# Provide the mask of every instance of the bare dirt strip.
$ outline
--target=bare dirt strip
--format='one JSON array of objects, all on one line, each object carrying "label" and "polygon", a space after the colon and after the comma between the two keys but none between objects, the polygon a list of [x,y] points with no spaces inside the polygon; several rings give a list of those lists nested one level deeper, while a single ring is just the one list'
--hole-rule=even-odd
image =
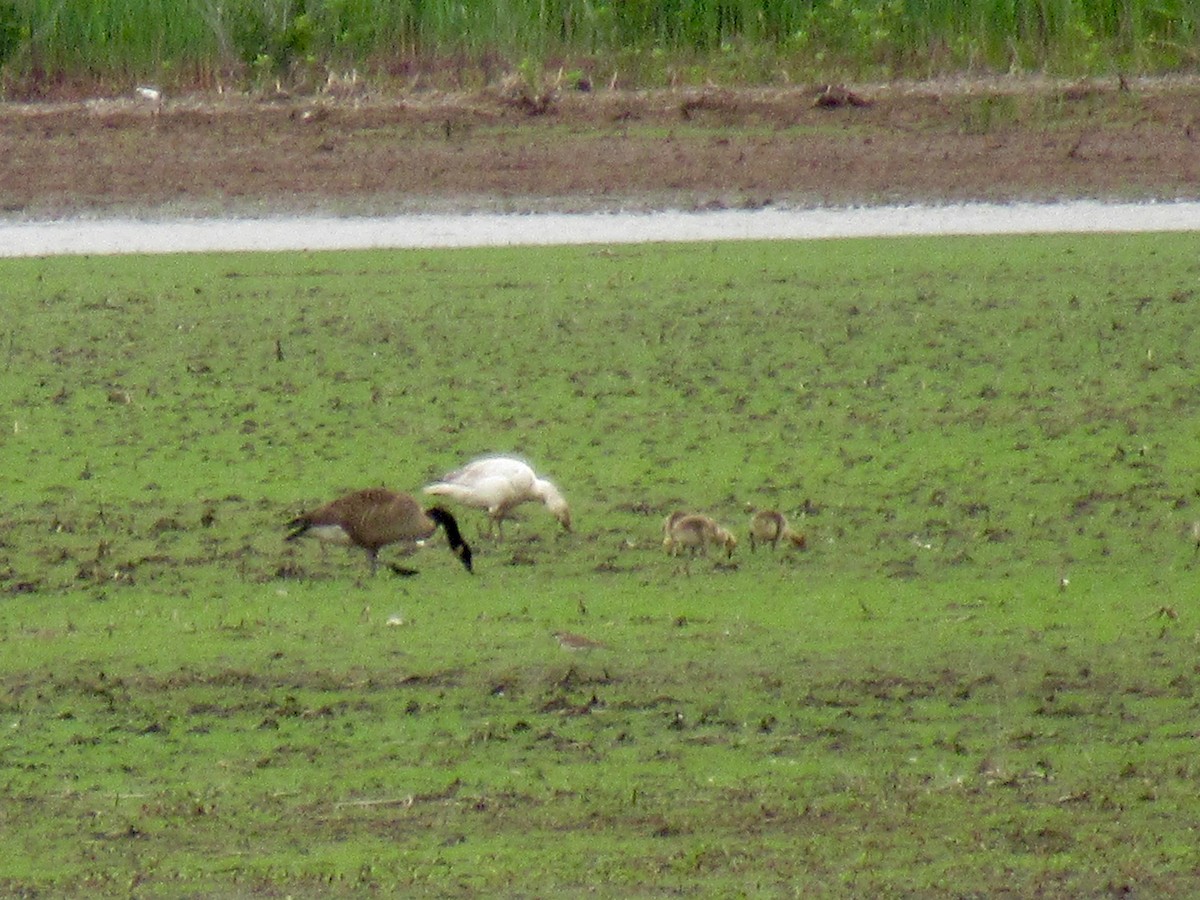
[{"label": "bare dirt strip", "polygon": [[12,216],[101,215],[150,209],[192,213],[330,212],[360,214],[473,210],[582,210],[664,207],[685,209],[971,200],[1194,199],[1200,196],[1200,82],[1188,79],[1062,83],[1031,79],[1000,79],[865,86],[735,90],[713,88],[643,92],[597,90],[533,94],[519,87],[466,94],[425,93],[392,97],[369,93],[312,97],[186,96],[155,104],[135,96],[0,106],[0,213]]}]

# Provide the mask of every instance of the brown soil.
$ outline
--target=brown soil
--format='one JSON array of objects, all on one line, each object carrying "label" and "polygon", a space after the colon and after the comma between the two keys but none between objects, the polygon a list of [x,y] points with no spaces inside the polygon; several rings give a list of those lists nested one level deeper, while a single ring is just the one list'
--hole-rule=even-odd
[{"label": "brown soil", "polygon": [[0,106],[0,212],[38,216],[164,210],[180,213],[304,210],[373,213],[442,209],[568,209],[838,204],[906,201],[1051,199],[1064,197],[1195,198],[1200,194],[1200,83],[1192,80],[1058,84],[1041,81],[996,80],[988,82],[895,84],[819,94],[818,89],[699,89],[655,92],[575,91],[536,95],[519,87],[471,94],[357,95],[265,99],[206,97],[171,98],[161,106],[137,98]]}]

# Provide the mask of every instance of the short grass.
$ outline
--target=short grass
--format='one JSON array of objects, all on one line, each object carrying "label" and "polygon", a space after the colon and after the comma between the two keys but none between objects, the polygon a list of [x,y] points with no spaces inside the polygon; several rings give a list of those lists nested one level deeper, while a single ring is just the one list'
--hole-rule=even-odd
[{"label": "short grass", "polygon": [[[3,505],[0,526],[0,893],[142,896],[715,894],[889,896],[1192,894],[1200,878],[1197,826],[1197,457],[1200,266],[1193,235],[892,240],[513,250],[19,260],[0,262]],[[380,483],[410,491],[471,456],[493,449],[525,453],[568,494],[578,529],[562,535],[546,511],[528,507],[502,543],[486,537],[479,513],[459,511],[478,563],[472,578],[438,541],[416,553],[417,578],[369,577],[361,554],[281,541],[289,517],[346,489]],[[668,559],[659,548],[661,518],[677,506],[710,512],[743,535],[751,506],[778,506],[810,537],[807,552],[738,550],[732,561]],[[583,633],[606,647],[572,655],[552,638],[557,629]]]}]

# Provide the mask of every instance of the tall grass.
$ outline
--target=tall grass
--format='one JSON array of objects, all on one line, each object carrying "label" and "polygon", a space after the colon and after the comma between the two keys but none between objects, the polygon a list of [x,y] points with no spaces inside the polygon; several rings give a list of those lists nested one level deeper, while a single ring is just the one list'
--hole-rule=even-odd
[{"label": "tall grass", "polygon": [[975,70],[1037,69],[1076,75],[1113,69],[1151,73],[1196,65],[1200,6],[1193,0],[973,0],[607,0],[269,0],[0,0],[0,64],[7,83],[36,87],[64,80],[100,81],[152,77],[174,84],[196,84],[219,73],[241,77],[294,78],[349,67],[377,75],[446,72],[483,77],[531,63],[582,68],[602,77],[618,72],[625,80],[650,85],[683,77],[757,81],[836,74],[881,77]]}]

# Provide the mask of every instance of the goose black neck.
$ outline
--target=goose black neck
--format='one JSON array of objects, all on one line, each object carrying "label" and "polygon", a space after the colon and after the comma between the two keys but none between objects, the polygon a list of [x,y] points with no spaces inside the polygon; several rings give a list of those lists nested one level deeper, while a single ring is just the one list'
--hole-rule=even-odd
[{"label": "goose black neck", "polygon": [[451,549],[460,559],[467,570],[472,573],[472,551],[463,538],[455,518],[446,510],[440,507],[433,507],[425,511],[430,519],[444,529]]}]

